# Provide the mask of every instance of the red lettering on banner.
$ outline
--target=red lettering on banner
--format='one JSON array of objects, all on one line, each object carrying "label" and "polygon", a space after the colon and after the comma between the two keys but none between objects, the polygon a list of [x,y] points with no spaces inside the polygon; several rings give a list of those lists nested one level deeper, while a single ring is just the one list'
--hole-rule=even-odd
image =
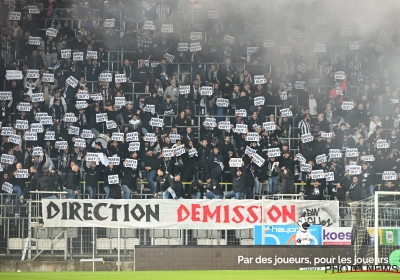
[{"label": "red lettering on banner", "polygon": [[216,223],[220,223],[221,221],[220,216],[221,206],[216,206],[215,210],[212,213],[210,210],[208,205],[205,205],[203,211],[203,218],[202,222],[208,222],[208,218],[210,218],[212,221],[216,215],[216,219],[215,221]]},{"label": "red lettering on banner", "polygon": [[[182,222],[186,220],[189,217],[190,213],[188,209],[183,205],[180,205],[177,210],[178,218],[178,222]],[[182,215],[184,211],[186,215],[184,218]]]},{"label": "red lettering on banner", "polygon": [[267,214],[270,220],[275,223],[280,219],[282,219],[282,222],[287,222],[287,218],[288,218],[294,222],[296,222],[295,213],[295,205],[290,205],[291,211],[289,211],[286,205],[282,206],[282,210],[278,207],[274,205],[267,211]]},{"label": "red lettering on banner", "polygon": [[224,206],[224,223],[230,223],[229,218],[229,205],[225,205],[227,206]]},{"label": "red lettering on banner", "polygon": [[253,208],[256,209],[260,208],[257,206],[251,206],[248,208],[248,212],[253,219],[251,221],[250,217],[247,217],[246,220],[248,223],[254,223],[256,222],[258,218],[256,213],[253,210]]},{"label": "red lettering on banner", "polygon": [[201,208],[200,204],[192,204],[192,221],[200,222],[201,220],[199,216],[201,212],[196,210]]},{"label": "red lettering on banner", "polygon": [[233,208],[233,212],[237,215],[238,219],[237,220],[235,216],[232,220],[232,221],[236,223],[240,223],[242,222],[244,218],[242,214],[239,209],[241,209],[245,207],[243,206],[236,206]]}]

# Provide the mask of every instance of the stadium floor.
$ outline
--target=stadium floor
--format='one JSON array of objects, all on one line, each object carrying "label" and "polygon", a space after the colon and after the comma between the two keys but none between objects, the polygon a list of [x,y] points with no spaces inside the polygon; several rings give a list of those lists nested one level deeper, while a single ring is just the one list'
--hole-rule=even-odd
[{"label": "stadium floor", "polygon": [[323,271],[309,271],[287,270],[245,270],[235,271],[231,270],[227,271],[219,270],[217,271],[167,271],[123,272],[42,272],[0,273],[0,279],[5,280],[11,279],[16,280],[37,280],[49,279],[56,280],[71,280],[73,276],[80,280],[97,280],[108,279],[118,280],[133,279],[148,280],[152,279],[173,280],[181,279],[196,280],[209,280],[216,279],[221,280],[252,279],[250,280],[266,279],[266,277],[275,277],[272,279],[294,279],[298,280],[325,279],[349,279],[356,280],[375,279],[379,277],[383,277],[387,280],[394,279],[400,279],[398,273],[363,272],[339,273],[326,273]]}]

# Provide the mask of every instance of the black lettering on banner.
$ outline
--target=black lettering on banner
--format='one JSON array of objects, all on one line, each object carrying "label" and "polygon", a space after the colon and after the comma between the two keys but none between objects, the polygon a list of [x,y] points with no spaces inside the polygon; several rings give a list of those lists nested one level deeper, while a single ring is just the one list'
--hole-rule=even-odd
[{"label": "black lettering on banner", "polygon": [[150,216],[154,218],[157,221],[159,221],[159,204],[156,204],[155,206],[155,210],[154,212],[151,208],[151,205],[146,205],[146,222],[151,222],[150,217]]},{"label": "black lettering on banner", "polygon": [[112,204],[108,207],[112,209],[112,220],[110,221],[118,221],[117,216],[117,209],[119,209],[123,206],[121,205],[114,205]]},{"label": "black lettering on banner", "polygon": [[67,202],[63,202],[62,205],[62,218],[60,219],[64,220],[67,220]]},{"label": "black lettering on banner", "polygon": [[71,220],[75,220],[75,217],[82,221],[83,221],[78,212],[81,207],[80,203],[78,202],[71,202],[73,203],[69,203],[69,219]]},{"label": "black lettering on banner", "polygon": [[[145,217],[145,213],[142,207],[138,204],[135,205],[135,206],[130,212],[132,216],[136,221],[140,221],[143,217],[144,215]],[[140,215],[139,216],[136,214],[136,210],[138,210]]]},{"label": "black lettering on banner", "polygon": [[90,210],[88,209],[93,207],[92,203],[84,203],[83,207],[84,211],[83,210],[84,214],[83,218],[86,222],[86,220],[93,220],[93,218],[88,214],[92,214],[92,210]]},{"label": "black lettering on banner", "polygon": [[[47,211],[47,218],[50,219],[51,219],[55,217],[59,214],[60,210],[58,206],[53,202],[50,202],[46,209]],[[52,210],[53,208],[55,212],[53,216],[52,214]]]},{"label": "black lettering on banner", "polygon": [[94,213],[93,213],[96,220],[101,221],[103,221],[107,219],[109,217],[104,217],[100,216],[99,211],[99,210],[101,207],[105,207],[109,204],[105,203],[101,203],[97,204],[94,208]]}]

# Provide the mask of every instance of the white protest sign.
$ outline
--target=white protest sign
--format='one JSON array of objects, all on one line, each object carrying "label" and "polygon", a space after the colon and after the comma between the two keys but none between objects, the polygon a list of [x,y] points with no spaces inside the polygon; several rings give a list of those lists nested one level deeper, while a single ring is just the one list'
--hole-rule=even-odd
[{"label": "white protest sign", "polygon": [[175,142],[182,139],[180,138],[182,138],[180,134],[172,133],[171,134],[170,132],[169,137],[171,141],[171,143],[177,143]]},{"label": "white protest sign", "polygon": [[343,27],[341,33],[342,36],[352,36],[353,32],[353,28],[349,27]]},{"label": "white protest sign", "polygon": [[32,100],[33,104],[35,102],[43,102],[44,100],[44,98],[43,93],[33,93],[32,96]]},{"label": "white protest sign", "polygon": [[93,139],[94,137],[94,133],[90,130],[86,129],[83,129],[81,134],[81,138],[88,139]]},{"label": "white protest sign", "polygon": [[279,93],[280,97],[280,100],[287,100],[287,93],[288,92],[284,91]]},{"label": "white protest sign", "polygon": [[73,114],[75,113],[66,113],[64,118],[64,122],[68,123],[72,123],[77,121],[77,119],[75,115]]},{"label": "white protest sign", "polygon": [[13,192],[13,185],[11,183],[5,182],[2,185],[2,190],[6,192],[7,193],[12,194]]},{"label": "white protest sign", "polygon": [[77,99],[83,100],[87,100],[89,99],[89,95],[88,91],[84,90],[79,90],[77,94]]},{"label": "white protest sign", "polygon": [[300,163],[304,164],[306,161],[306,160],[303,156],[303,155],[299,153],[295,155],[295,156]]},{"label": "white protest sign", "polygon": [[262,96],[257,96],[259,97],[255,97],[254,100],[254,106],[263,106],[265,103],[265,98]]},{"label": "white protest sign", "polygon": [[189,50],[189,43],[178,43],[177,51],[178,50],[180,52],[184,52]]},{"label": "white protest sign", "polygon": [[388,141],[384,139],[381,139],[377,140],[377,149],[380,149],[389,148],[390,144],[391,143],[387,142]]},{"label": "white protest sign", "polygon": [[257,51],[258,53],[258,47],[247,47],[247,55],[249,56],[255,54]]},{"label": "white protest sign", "polygon": [[268,150],[268,157],[279,157],[281,156],[281,152],[279,148],[271,148],[269,149]]},{"label": "white protest sign", "polygon": [[235,111],[235,115],[242,117],[247,117],[247,110],[245,109],[236,109]]},{"label": "white protest sign", "polygon": [[250,154],[248,155],[255,156],[253,155],[257,154],[256,150],[253,149],[247,146],[246,145],[245,154]]},{"label": "white protest sign", "polygon": [[108,184],[112,185],[113,184],[119,184],[119,176],[117,175],[108,175]]},{"label": "white protest sign", "polygon": [[202,46],[201,46],[200,42],[194,42],[196,43],[191,43],[190,46],[190,52],[200,51],[202,50]]},{"label": "white protest sign", "polygon": [[362,156],[359,158],[363,161],[370,162],[375,161],[375,159],[373,155],[365,155],[367,156]]},{"label": "white protest sign", "polygon": [[125,74],[115,74],[115,83],[125,83],[127,81],[126,76]]},{"label": "white protest sign", "polygon": [[322,163],[327,162],[327,156],[324,154],[320,155],[318,155],[315,159],[317,164],[321,164]]},{"label": "white protest sign", "polygon": [[353,108],[353,102],[351,101],[343,101],[341,106],[342,110],[352,110]]},{"label": "white protest sign", "polygon": [[343,95],[342,89],[340,87],[336,87],[335,91],[337,95]]},{"label": "white protest sign", "polygon": [[181,146],[177,146],[172,149],[174,150],[176,157],[177,155],[177,157],[182,155],[182,154],[186,153],[186,151],[184,147],[184,145],[179,145]]},{"label": "white protest sign", "polygon": [[292,46],[281,46],[280,50],[280,54],[284,55],[285,54],[291,54],[292,52]]},{"label": "white protest sign", "polygon": [[91,95],[90,93],[90,98],[94,101],[102,101],[102,95],[99,93],[92,93]]},{"label": "white protest sign", "polygon": [[47,141],[52,141],[56,140],[55,137],[55,131],[46,131],[45,133],[44,140]]},{"label": "white protest sign", "polygon": [[115,121],[113,120],[108,120],[110,121],[106,121],[106,128],[109,129],[116,129],[117,127],[117,125]]},{"label": "white protest sign", "polygon": [[300,165],[300,171],[303,172],[310,172],[312,168],[311,164],[303,163]]},{"label": "white protest sign", "polygon": [[351,157],[358,157],[359,153],[358,154],[358,149],[356,148],[347,148],[346,151],[346,157],[350,158]]},{"label": "white protest sign", "polygon": [[13,134],[13,128],[11,127],[2,127],[1,134],[3,136],[9,136]]},{"label": "white protest sign", "polygon": [[28,120],[16,120],[16,127],[14,128],[24,130],[30,129],[29,128]]},{"label": "white protest sign", "polygon": [[191,32],[190,35],[190,40],[193,41],[202,40],[202,32]]},{"label": "white protest sign", "polygon": [[89,153],[91,152],[87,153],[86,157],[86,161],[89,162],[97,162],[98,160],[99,155],[96,153]]},{"label": "white protest sign", "polygon": [[67,59],[71,57],[71,49],[64,49],[62,50],[61,51],[61,57],[65,59]]},{"label": "white protest sign", "polygon": [[246,124],[236,124],[235,130],[236,128],[236,133],[247,133],[248,128]]},{"label": "white protest sign", "polygon": [[147,133],[143,138],[144,141],[149,142],[156,142],[157,138],[154,133]]},{"label": "white protest sign", "polygon": [[14,162],[14,156],[6,154],[2,154],[1,157],[0,162],[2,163],[9,164],[13,164]]},{"label": "white protest sign", "polygon": [[235,37],[230,36],[226,35],[225,35],[223,39],[223,41],[224,43],[233,45],[235,42]]},{"label": "white protest sign", "polygon": [[173,33],[173,24],[162,24],[161,31],[163,33]]},{"label": "white protest sign", "polygon": [[131,142],[130,144],[129,142],[129,146],[128,150],[132,152],[133,151],[139,151],[140,149],[140,142]]},{"label": "white protest sign", "polygon": [[329,157],[332,158],[342,158],[342,153],[340,149],[329,149]]},{"label": "white protest sign", "polygon": [[242,158],[230,158],[229,162],[229,166],[231,167],[235,167],[239,168],[242,167]]},{"label": "white protest sign", "polygon": [[39,70],[33,69],[28,69],[27,72],[27,78],[30,78],[35,79],[39,78]]},{"label": "white protest sign", "polygon": [[332,138],[332,133],[323,132],[320,134],[322,138]]},{"label": "white protest sign", "polygon": [[254,84],[266,84],[267,82],[267,80],[266,80],[264,75],[258,75],[254,76]]},{"label": "white protest sign", "polygon": [[139,136],[137,132],[130,132],[132,133],[127,133],[126,136],[126,141],[129,142],[135,141],[139,141]]},{"label": "white protest sign", "polygon": [[21,141],[21,136],[13,134],[9,136],[8,142],[13,143],[19,145],[20,145]]},{"label": "white protest sign", "polygon": [[125,106],[126,102],[126,101],[125,97],[115,97],[115,105],[120,106]]},{"label": "white protest sign", "polygon": [[298,64],[297,71],[298,69],[301,73],[305,74],[307,72],[308,68],[308,66],[306,64],[302,63],[299,65]]},{"label": "white protest sign", "polygon": [[260,156],[261,155],[255,154],[253,156],[253,164],[254,162],[257,166],[261,167],[265,161],[265,159]]},{"label": "white protest sign", "polygon": [[111,140],[113,140],[117,141],[122,142],[124,137],[124,133],[119,133],[113,132],[112,135]]},{"label": "white protest sign", "polygon": [[28,174],[28,169],[17,169],[16,172],[15,178],[28,178],[29,172]]},{"label": "white protest sign", "polygon": [[76,101],[76,105],[75,106],[78,110],[80,109],[84,109],[88,107],[88,103],[85,101]]},{"label": "white protest sign", "polygon": [[190,148],[188,155],[189,153],[189,157],[191,157],[198,156],[198,152],[196,148],[192,148],[191,150]]},{"label": "white protest sign", "polygon": [[173,62],[174,58],[174,55],[173,55],[166,53],[165,55],[164,53],[164,58],[169,62]]},{"label": "white protest sign", "polygon": [[204,122],[204,126],[207,127],[215,127],[217,126],[216,121],[216,119],[214,118],[206,118]]},{"label": "white protest sign", "polygon": [[32,123],[30,127],[30,132],[41,133],[43,133],[44,129],[43,130],[43,125],[40,123]]},{"label": "white protest sign", "polygon": [[80,138],[76,138],[74,143],[74,147],[81,147],[85,148],[86,147],[86,143],[85,139]]},{"label": "white protest sign", "polygon": [[219,19],[219,11],[215,10],[213,11],[208,11],[208,18],[211,19]]},{"label": "white protest sign", "polygon": [[78,85],[79,81],[74,77],[73,76],[69,76],[66,81],[68,84],[74,88]]},{"label": "white protest sign", "polygon": [[70,127],[68,130],[68,134],[77,135],[81,134],[80,133],[80,129],[79,127],[71,126]]},{"label": "white protest sign", "polygon": [[108,120],[107,114],[105,113],[99,113],[101,114],[96,114],[96,123],[105,122]]},{"label": "white protest sign", "polygon": [[276,126],[275,122],[264,122],[263,125],[264,129],[270,131],[276,130]]},{"label": "white protest sign", "polygon": [[89,58],[96,59],[98,58],[98,54],[97,51],[89,51],[88,49],[86,56]]},{"label": "white protest sign", "polygon": [[326,45],[324,44],[316,44],[314,48],[314,52],[319,53],[326,53]]},{"label": "white protest sign", "polygon": [[74,52],[73,55],[73,61],[83,61],[84,57],[84,56],[83,52]]},{"label": "white protest sign", "polygon": [[38,7],[36,6],[28,6],[28,10],[29,14],[40,14],[40,11]]},{"label": "white protest sign", "polygon": [[311,179],[321,179],[325,178],[324,170],[312,170],[311,173]]},{"label": "white protest sign", "polygon": [[137,160],[135,159],[125,159],[124,164],[125,167],[128,168],[137,168]]},{"label": "white protest sign", "polygon": [[350,165],[349,168],[349,174],[352,175],[357,175],[361,174],[361,166],[355,165]]},{"label": "white protest sign", "polygon": [[40,122],[44,125],[52,125],[53,123],[53,121],[52,116],[45,116],[40,118]]},{"label": "white protest sign", "polygon": [[203,86],[202,88],[201,86],[201,90],[200,94],[203,96],[212,96],[213,92],[213,88],[209,86]]},{"label": "white protest sign", "polygon": [[220,121],[218,124],[219,129],[224,130],[229,130],[231,129],[231,125],[230,121]]},{"label": "white protest sign", "polygon": [[287,108],[283,109],[280,109],[280,113],[281,117],[289,117],[293,116],[293,114],[291,110],[289,109],[291,108]]},{"label": "white protest sign", "polygon": [[67,141],[56,141],[55,143],[55,147],[61,150],[66,150],[68,148],[68,144]]},{"label": "white protest sign", "polygon": [[228,99],[218,98],[217,97],[216,105],[217,103],[217,107],[228,107],[229,103],[229,100]]},{"label": "white protest sign", "polygon": [[120,163],[120,157],[108,157],[109,164],[115,165],[119,165]]},{"label": "white protest sign", "polygon": [[246,136],[246,141],[254,142],[258,142],[259,140],[259,134],[256,132],[248,132]]},{"label": "white protest sign", "polygon": [[354,42],[350,42],[349,45],[350,50],[358,50],[360,47],[359,41],[352,41]]},{"label": "white protest sign", "polygon": [[56,29],[52,28],[48,28],[46,31],[46,36],[57,37],[58,31]]},{"label": "white protest sign", "polygon": [[150,125],[153,126],[162,128],[163,126],[163,119],[161,118],[151,118]]},{"label": "white protest sign", "polygon": [[292,36],[290,37],[295,38],[303,38],[304,34],[302,30],[294,29],[292,29]]},{"label": "white protest sign", "polygon": [[275,39],[267,39],[269,40],[264,40],[263,42],[263,46],[266,48],[271,48],[275,47]]},{"label": "white protest sign", "polygon": [[115,19],[105,19],[104,22],[104,27],[109,28],[113,28],[115,25]]},{"label": "white protest sign", "polygon": [[188,85],[186,86],[179,86],[179,90],[180,94],[190,94],[190,86]]},{"label": "white protest sign", "polygon": [[0,100],[11,100],[12,98],[12,92],[10,91],[0,91]]},{"label": "white protest sign", "polygon": [[334,172],[328,172],[326,173],[325,174],[326,182],[331,182],[335,180],[334,177]]},{"label": "white protest sign", "polygon": [[303,81],[296,81],[294,85],[295,89],[299,90],[303,90],[305,85],[305,82]]},{"label": "white protest sign", "polygon": [[9,20],[12,21],[19,21],[21,18],[21,13],[19,12],[9,12]]},{"label": "white protest sign", "polygon": [[32,151],[32,155],[35,156],[42,156],[44,155],[43,148],[41,147],[33,147]]},{"label": "white protest sign", "polygon": [[342,80],[346,79],[346,75],[344,71],[336,71],[334,77],[335,80]]},{"label": "white protest sign", "polygon": [[397,175],[395,171],[384,171],[383,176],[383,180],[397,180]]},{"label": "white protest sign", "polygon": [[18,70],[6,70],[6,79],[9,80],[22,80],[23,78],[22,71]]},{"label": "white protest sign", "polygon": [[108,73],[108,72],[106,73],[102,72],[104,73],[100,73],[100,80],[103,81],[108,82],[112,82],[112,73]]},{"label": "white protest sign", "polygon": [[144,112],[148,112],[153,113],[155,112],[155,105],[153,104],[146,104],[144,108],[143,109]]},{"label": "white protest sign", "polygon": [[155,26],[153,21],[145,21],[145,23],[143,29],[148,30],[155,30]]},{"label": "white protest sign", "polygon": [[43,73],[42,78],[42,82],[45,83],[53,83],[54,81],[54,74],[52,73]]},{"label": "white protest sign", "polygon": [[37,132],[26,132],[24,136],[25,136],[25,141],[37,141]]},{"label": "white protest sign", "polygon": [[151,9],[151,4],[146,3],[148,2],[142,1],[141,2],[141,6],[148,11]]}]

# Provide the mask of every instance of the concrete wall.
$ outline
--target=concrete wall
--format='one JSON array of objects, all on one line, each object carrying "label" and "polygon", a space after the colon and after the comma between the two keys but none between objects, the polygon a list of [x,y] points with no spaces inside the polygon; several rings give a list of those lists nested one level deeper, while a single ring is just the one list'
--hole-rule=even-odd
[{"label": "concrete wall", "polygon": [[[16,272],[19,270],[23,272],[40,272],[73,271],[92,271],[92,262],[66,261],[24,261],[26,262],[18,261],[12,261],[0,260],[0,272]],[[95,271],[117,271],[118,269],[116,262],[107,261],[105,262],[95,262]],[[121,271],[134,271],[134,262],[121,262]]]}]

